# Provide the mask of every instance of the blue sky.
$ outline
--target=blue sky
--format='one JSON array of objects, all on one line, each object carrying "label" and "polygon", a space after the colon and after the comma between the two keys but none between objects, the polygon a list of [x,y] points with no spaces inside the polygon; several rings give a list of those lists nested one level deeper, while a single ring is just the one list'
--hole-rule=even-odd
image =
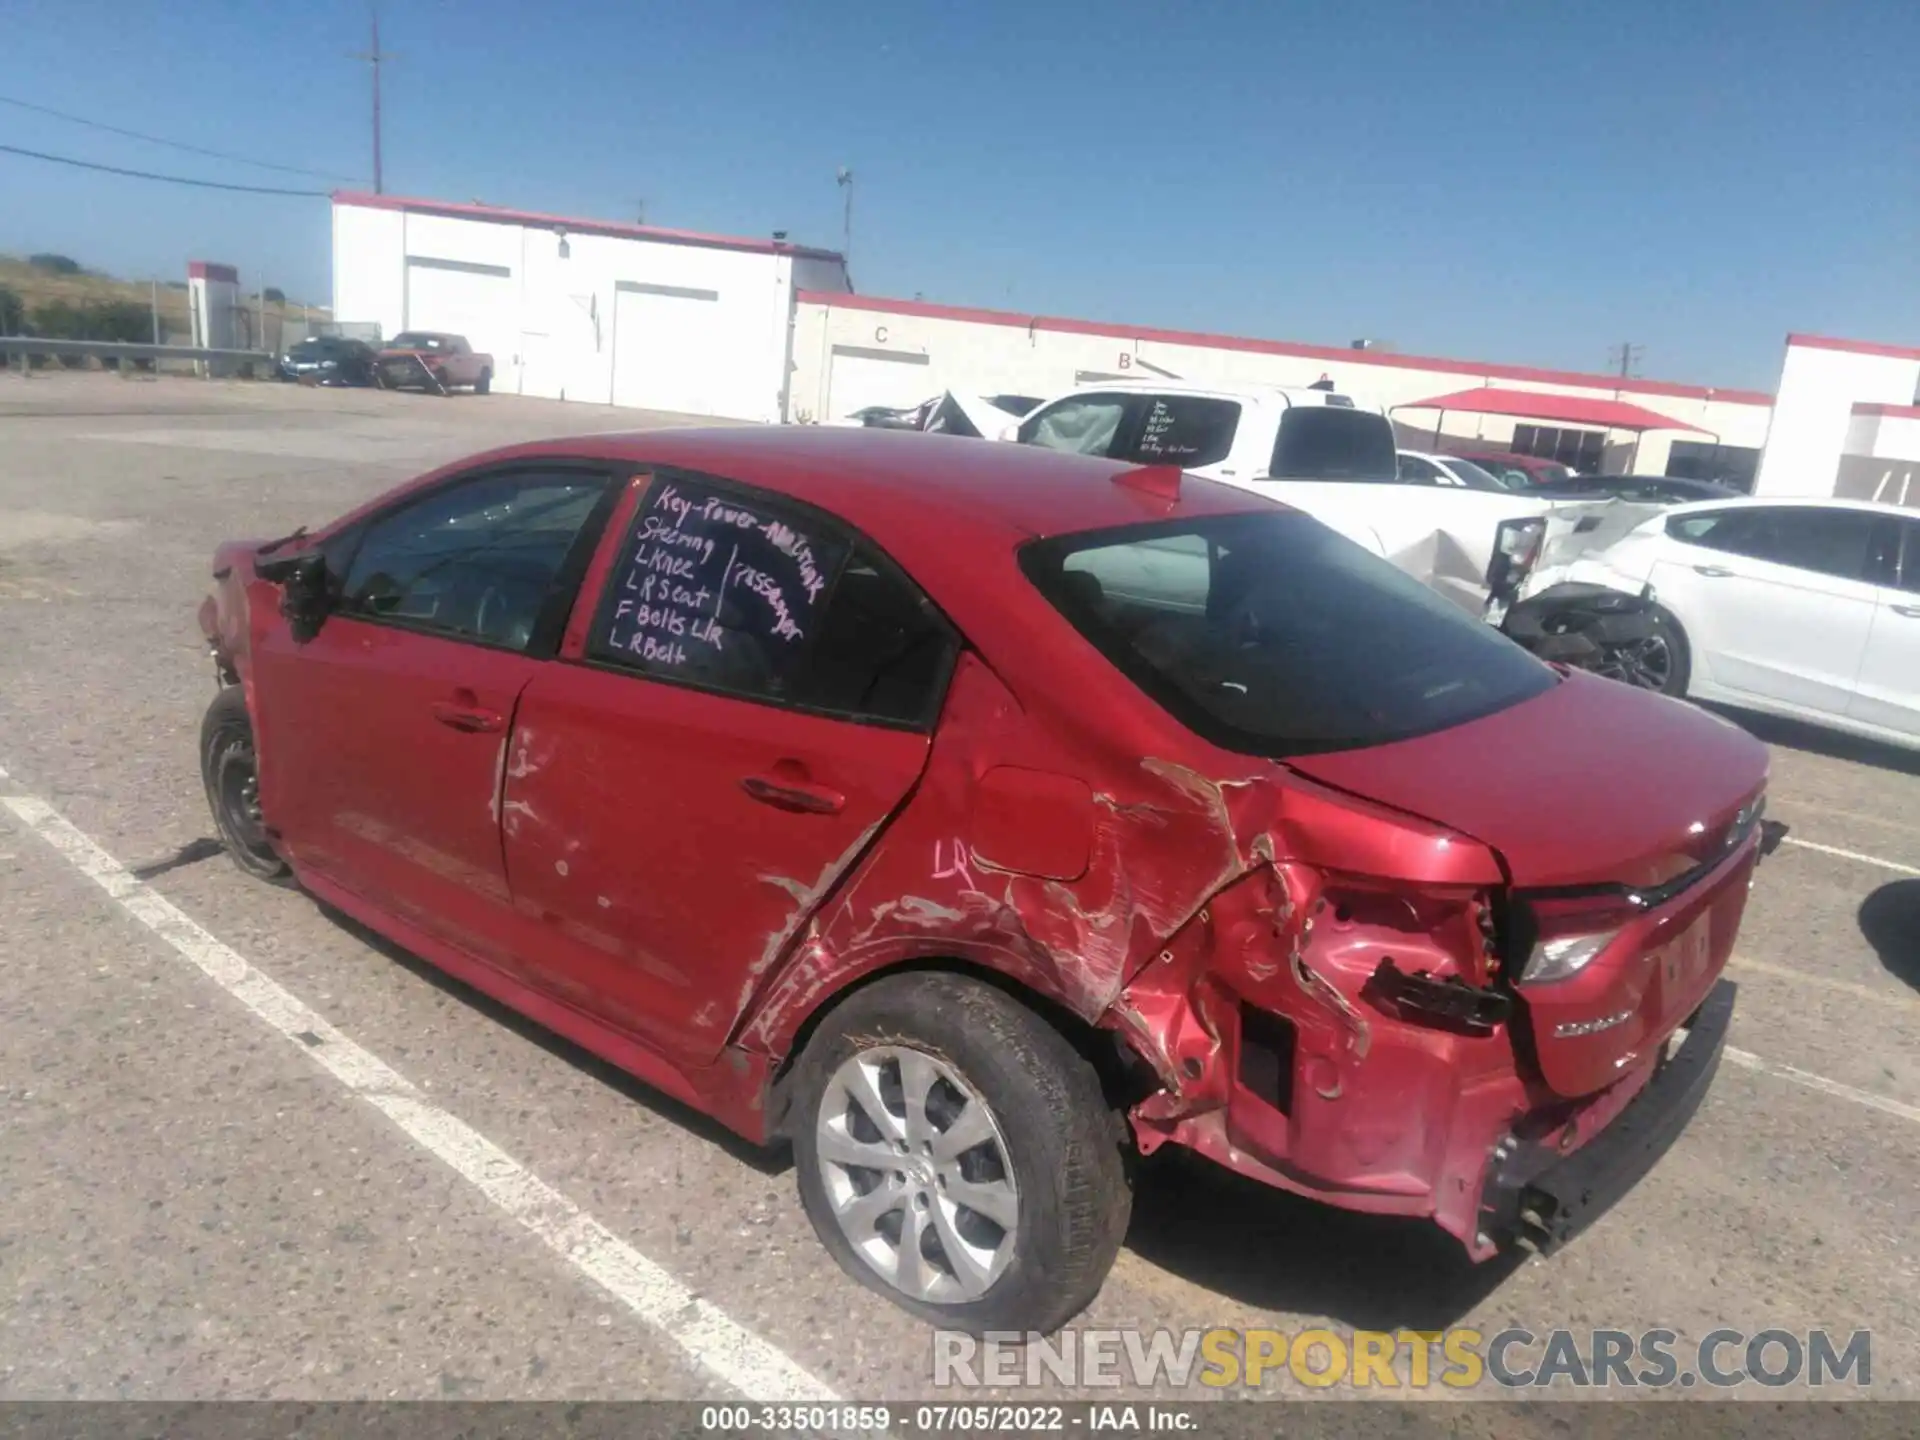
[{"label": "blue sky", "polygon": [[[1410,352],[1594,370],[1620,340],[1643,344],[1646,376],[1771,389],[1788,329],[1920,343],[1920,5],[1910,0],[1615,0],[1608,4],[1426,0],[921,4],[857,0],[532,4],[493,0],[382,0],[388,191],[622,219],[709,230],[839,244],[838,165],[855,169],[854,279],[865,293],[1334,344],[1379,336]],[[362,178],[369,176],[366,68],[347,58],[366,44],[367,0],[6,0],[0,94],[191,143]],[[189,257],[234,262],[244,278],[325,300],[330,268],[325,201],[233,196],[95,175],[0,153],[0,251],[56,250],[121,275],[179,277]],[[0,105],[0,142],[125,166],[260,184],[331,184],[179,153]]]}]

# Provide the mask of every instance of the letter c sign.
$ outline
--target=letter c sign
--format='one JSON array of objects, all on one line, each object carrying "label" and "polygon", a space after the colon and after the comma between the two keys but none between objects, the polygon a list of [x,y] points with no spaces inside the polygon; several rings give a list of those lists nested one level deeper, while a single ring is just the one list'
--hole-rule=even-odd
[{"label": "letter c sign", "polygon": [[886,326],[882,325],[877,327],[874,334],[875,341],[879,343],[885,343],[888,338],[888,330]]}]

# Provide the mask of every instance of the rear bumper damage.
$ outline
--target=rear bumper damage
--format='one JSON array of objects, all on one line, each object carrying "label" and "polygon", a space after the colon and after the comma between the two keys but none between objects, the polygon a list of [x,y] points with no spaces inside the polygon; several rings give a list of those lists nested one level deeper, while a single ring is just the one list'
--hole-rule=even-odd
[{"label": "rear bumper damage", "polygon": [[[1166,1044],[1181,1083],[1148,1097],[1130,1112],[1136,1141],[1144,1154],[1177,1143],[1251,1178],[1343,1209],[1431,1220],[1480,1262],[1521,1244],[1545,1254],[1572,1239],[1638,1183],[1683,1130],[1709,1087],[1725,1043],[1736,988],[1721,977],[1757,861],[1779,841],[1764,830],[1750,836],[1688,889],[1645,915],[1646,935],[1625,931],[1626,944],[1575,980],[1520,986],[1466,984],[1421,961],[1416,936],[1316,907],[1289,964],[1235,967],[1234,921],[1250,906],[1248,885],[1215,897],[1214,926],[1227,925],[1189,989],[1177,963],[1153,967],[1126,991],[1125,1001]],[[1387,944],[1401,959],[1376,960]]]},{"label": "rear bumper damage", "polygon": [[1672,1146],[1696,1112],[1711,1085],[1725,1047],[1738,987],[1721,979],[1687,1023],[1685,1038],[1658,1064],[1648,1082],[1617,1117],[1584,1146],[1566,1156],[1550,1145],[1509,1135],[1496,1148],[1482,1192],[1480,1232],[1500,1249],[1520,1243],[1547,1255],[1582,1232],[1637,1184]]}]

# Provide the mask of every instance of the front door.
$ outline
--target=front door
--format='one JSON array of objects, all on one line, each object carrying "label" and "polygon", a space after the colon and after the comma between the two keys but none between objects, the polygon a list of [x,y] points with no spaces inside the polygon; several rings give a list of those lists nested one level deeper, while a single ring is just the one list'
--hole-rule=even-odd
[{"label": "front door", "polygon": [[547,469],[491,472],[454,481],[369,519],[348,543],[331,549],[344,569],[335,610],[312,638],[301,643],[276,624],[255,649],[253,671],[261,733],[263,811],[294,862],[377,906],[473,950],[493,953],[508,901],[500,842],[497,786],[520,693],[554,650],[564,618],[569,557],[585,544],[609,483],[604,472]]},{"label": "front door", "polygon": [[735,487],[672,476],[656,478],[621,537],[590,629],[526,689],[505,773],[504,806],[508,875],[516,907],[550,934],[546,982],[568,1000],[688,1064],[710,1061],[812,913],[907,798],[923,769],[954,646],[944,623],[907,579],[828,520]]}]

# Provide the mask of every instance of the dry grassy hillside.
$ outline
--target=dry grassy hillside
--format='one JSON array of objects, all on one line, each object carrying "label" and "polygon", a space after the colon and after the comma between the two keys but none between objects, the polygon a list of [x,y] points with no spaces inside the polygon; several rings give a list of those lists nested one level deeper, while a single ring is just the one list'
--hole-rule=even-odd
[{"label": "dry grassy hillside", "polygon": [[[148,309],[155,295],[149,282],[125,281],[89,272],[68,274],[30,264],[25,258],[0,255],[0,286],[17,296],[28,316],[39,306],[61,302],[77,306],[130,302]],[[163,282],[158,289],[158,303],[163,332],[184,339],[190,329],[185,280],[171,286]],[[327,319],[327,307],[305,305],[289,299],[281,309],[286,320]],[[276,312],[276,305],[269,301],[267,308],[270,317]],[[246,296],[249,311],[254,306],[251,292]]]}]

